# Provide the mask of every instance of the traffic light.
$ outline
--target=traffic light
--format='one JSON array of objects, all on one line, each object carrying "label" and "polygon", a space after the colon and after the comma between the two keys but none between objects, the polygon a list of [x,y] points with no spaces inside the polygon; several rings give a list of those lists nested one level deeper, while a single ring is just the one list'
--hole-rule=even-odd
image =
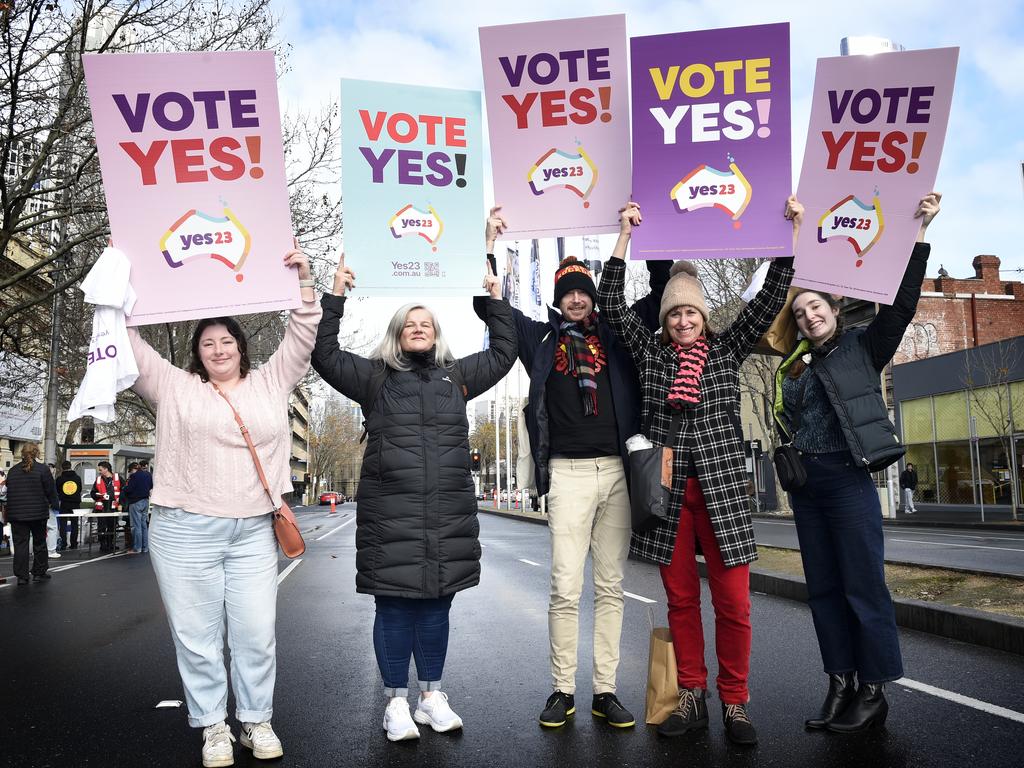
[{"label": "traffic light", "polygon": [[481,454],[479,450],[473,449],[471,452],[471,467],[472,471],[480,471],[481,467]]}]

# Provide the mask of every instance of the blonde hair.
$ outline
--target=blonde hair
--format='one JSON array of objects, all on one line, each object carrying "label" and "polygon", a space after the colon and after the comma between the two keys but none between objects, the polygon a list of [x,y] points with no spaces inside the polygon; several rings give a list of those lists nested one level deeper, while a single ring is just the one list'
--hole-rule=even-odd
[{"label": "blonde hair", "polygon": [[21,456],[22,462],[21,467],[24,472],[30,471],[39,454],[39,446],[34,443],[25,443],[21,450]]},{"label": "blonde hair", "polygon": [[430,316],[435,332],[434,350],[436,363],[439,367],[449,368],[455,359],[443,337],[441,328],[432,310],[422,304],[410,303],[398,309],[390,321],[384,336],[378,345],[370,354],[370,359],[379,359],[392,369],[406,371],[412,368],[407,356],[401,348],[400,342],[402,333],[409,314],[418,309],[427,312]]}]

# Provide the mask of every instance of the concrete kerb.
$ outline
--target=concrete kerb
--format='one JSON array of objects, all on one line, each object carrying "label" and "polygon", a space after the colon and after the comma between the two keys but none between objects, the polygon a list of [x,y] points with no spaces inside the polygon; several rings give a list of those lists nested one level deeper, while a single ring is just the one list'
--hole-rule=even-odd
[{"label": "concrete kerb", "polygon": [[[950,639],[1024,656],[1024,620],[960,607],[946,606],[913,599],[895,598],[894,603],[897,624],[902,627]],[[750,591],[807,603],[807,589],[804,581],[790,576],[759,570],[754,562],[750,574]],[[541,525],[547,525],[546,517],[514,511],[479,507],[480,512]],[[705,563],[698,561],[701,577],[707,578]]]}]

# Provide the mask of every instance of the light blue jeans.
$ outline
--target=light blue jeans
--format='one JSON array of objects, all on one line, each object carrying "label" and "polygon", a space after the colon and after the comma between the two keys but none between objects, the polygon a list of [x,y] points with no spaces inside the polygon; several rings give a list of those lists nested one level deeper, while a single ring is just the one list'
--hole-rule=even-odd
[{"label": "light blue jeans", "polygon": [[148,534],[149,520],[149,499],[143,499],[133,503],[129,507],[130,523],[133,536],[133,543],[132,548],[138,552],[147,552],[149,538]]},{"label": "light blue jeans", "polygon": [[223,654],[225,619],[230,653],[231,679],[236,701],[236,718],[241,722],[271,721],[276,671],[276,639],[275,634],[278,563],[277,546],[270,514],[242,519],[215,517],[154,505],[150,529],[151,558],[172,633],[189,712],[189,725],[202,728],[226,720],[228,687]]}]

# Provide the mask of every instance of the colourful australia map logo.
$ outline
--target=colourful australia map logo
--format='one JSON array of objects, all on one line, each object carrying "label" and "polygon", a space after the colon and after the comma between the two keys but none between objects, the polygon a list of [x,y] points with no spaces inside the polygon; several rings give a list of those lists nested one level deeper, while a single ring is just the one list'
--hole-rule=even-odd
[{"label": "colourful australia map logo", "polygon": [[823,243],[832,238],[844,238],[851,244],[857,256],[856,267],[862,266],[864,256],[880,238],[884,229],[884,222],[880,201],[876,190],[871,205],[865,204],[853,195],[847,196],[824,212],[818,223],[818,242]]},{"label": "colourful australia map logo", "polygon": [[728,169],[723,171],[704,164],[697,166],[672,188],[670,195],[678,213],[708,208],[716,208],[722,211],[732,219],[734,228],[738,230],[741,226],[740,218],[751,200],[752,188],[730,155]]},{"label": "colourful australia map logo", "polygon": [[193,209],[186,212],[169,228],[160,241],[160,249],[168,265],[173,268],[179,268],[189,261],[201,258],[212,258],[222,263],[236,273],[235,278],[239,283],[244,279],[241,270],[251,248],[251,239],[248,232],[226,205],[223,210],[224,216],[215,216]]},{"label": "colourful australia map logo", "polygon": [[407,204],[392,217],[388,225],[393,236],[397,239],[413,236],[420,236],[433,246],[432,250],[437,251],[436,245],[442,234],[444,226],[442,221],[433,206],[428,205],[426,211],[420,210],[411,204]]},{"label": "colourful australia map logo", "polygon": [[565,188],[584,200],[583,207],[589,207],[588,198],[597,183],[598,173],[596,166],[582,147],[577,147],[577,152],[571,153],[555,148],[550,149],[536,161],[527,174],[527,180],[534,195],[541,195],[553,188]]}]

